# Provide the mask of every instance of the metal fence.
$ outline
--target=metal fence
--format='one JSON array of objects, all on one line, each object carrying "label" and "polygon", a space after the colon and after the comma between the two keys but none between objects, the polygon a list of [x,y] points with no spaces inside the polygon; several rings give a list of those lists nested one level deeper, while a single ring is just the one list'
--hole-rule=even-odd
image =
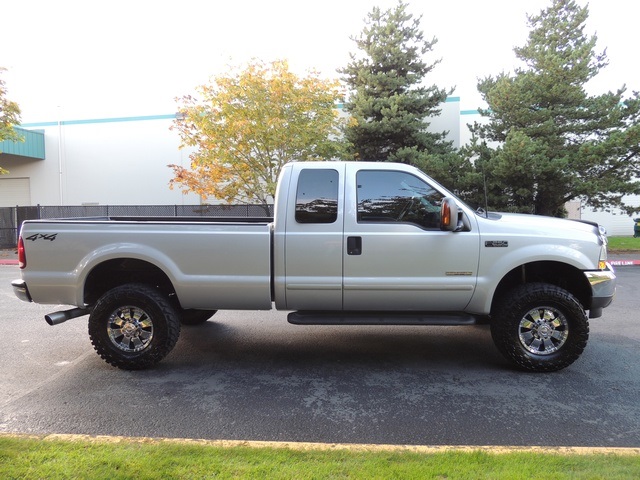
[{"label": "metal fence", "polygon": [[257,218],[255,217],[268,218],[273,217],[273,205],[99,205],[77,206],[37,206],[0,207],[0,248],[16,248],[19,229],[23,221],[34,219],[70,218],[93,217],[129,217],[205,217],[209,218],[224,217]]}]

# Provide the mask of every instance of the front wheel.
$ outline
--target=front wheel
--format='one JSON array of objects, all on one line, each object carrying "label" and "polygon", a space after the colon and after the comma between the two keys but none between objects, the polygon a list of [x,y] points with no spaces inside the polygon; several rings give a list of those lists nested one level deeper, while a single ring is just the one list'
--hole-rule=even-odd
[{"label": "front wheel", "polygon": [[577,299],[569,292],[554,285],[542,283],[532,283],[518,286],[509,292],[503,300],[499,302],[492,314],[491,332],[495,345],[502,354],[522,369],[537,372],[547,372],[560,370],[570,365],[579,358],[587,344],[589,331],[588,319],[583,308]]},{"label": "front wheel", "polygon": [[136,370],[151,367],[164,358],[176,344],[180,331],[180,319],[169,300],[159,292],[146,284],[127,284],[115,288],[107,292],[98,300],[89,317],[89,334],[93,345],[98,354],[108,363],[121,369]]}]

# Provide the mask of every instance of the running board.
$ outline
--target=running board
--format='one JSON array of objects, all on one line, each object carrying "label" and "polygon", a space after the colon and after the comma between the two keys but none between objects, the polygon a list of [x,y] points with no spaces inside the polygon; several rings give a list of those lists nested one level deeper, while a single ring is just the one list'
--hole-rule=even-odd
[{"label": "running board", "polygon": [[421,325],[442,326],[473,325],[483,323],[483,318],[465,313],[431,312],[359,312],[331,311],[296,311],[288,314],[288,322],[297,325]]}]

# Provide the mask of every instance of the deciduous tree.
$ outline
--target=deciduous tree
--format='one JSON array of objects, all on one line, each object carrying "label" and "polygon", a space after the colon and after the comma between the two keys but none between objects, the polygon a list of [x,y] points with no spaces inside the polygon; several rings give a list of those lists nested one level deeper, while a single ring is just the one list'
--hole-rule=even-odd
[{"label": "deciduous tree", "polygon": [[[15,141],[21,141],[22,139],[13,127],[20,123],[20,109],[17,103],[10,101],[7,97],[7,92],[4,81],[0,76],[0,141],[10,140]],[[0,174],[5,174],[9,172],[1,168],[0,166]],[[0,67],[0,74],[7,70],[1,67]]]},{"label": "deciduous tree", "polygon": [[474,137],[469,150],[477,167],[485,177],[490,195],[490,204],[494,208],[548,215],[563,216],[566,201],[579,198],[592,207],[603,209],[614,207],[627,209],[622,197],[626,194],[640,194],[640,182],[633,182],[640,172],[640,99],[637,92],[628,95],[625,87],[596,96],[587,95],[586,85],[607,63],[606,52],[596,53],[596,36],[584,34],[589,8],[578,6],[574,0],[552,0],[551,5],[538,14],[528,17],[530,32],[526,45],[514,49],[516,56],[525,63],[511,75],[504,73],[482,79],[477,87],[489,107],[479,111],[489,122],[472,127]]},{"label": "deciduous tree", "polygon": [[180,99],[179,114],[173,126],[180,134],[183,147],[193,147],[190,169],[170,164],[175,176],[171,181],[171,186],[179,186],[185,192],[194,192],[204,197],[213,197],[230,202],[267,204],[274,197],[277,178],[283,165],[290,161],[324,160],[342,157],[342,143],[339,139],[339,119],[336,105],[341,98],[337,81],[322,79],[315,71],[301,77],[290,70],[286,61],[268,63],[253,61],[244,69],[215,77],[210,83],[199,87],[197,97],[188,95]]}]

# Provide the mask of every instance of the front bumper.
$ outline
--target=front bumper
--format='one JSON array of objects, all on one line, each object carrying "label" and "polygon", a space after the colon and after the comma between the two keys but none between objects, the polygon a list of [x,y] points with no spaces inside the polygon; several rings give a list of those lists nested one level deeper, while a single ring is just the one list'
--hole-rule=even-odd
[{"label": "front bumper", "polygon": [[32,302],[32,299],[25,281],[20,279],[18,280],[14,280],[11,284],[13,288],[14,294],[21,300],[27,302]]},{"label": "front bumper", "polygon": [[617,280],[613,268],[607,263],[607,270],[591,271],[584,272],[591,286],[592,292],[592,298],[589,310],[589,318],[597,318],[602,316],[602,310],[610,304],[615,296],[616,284]]}]

